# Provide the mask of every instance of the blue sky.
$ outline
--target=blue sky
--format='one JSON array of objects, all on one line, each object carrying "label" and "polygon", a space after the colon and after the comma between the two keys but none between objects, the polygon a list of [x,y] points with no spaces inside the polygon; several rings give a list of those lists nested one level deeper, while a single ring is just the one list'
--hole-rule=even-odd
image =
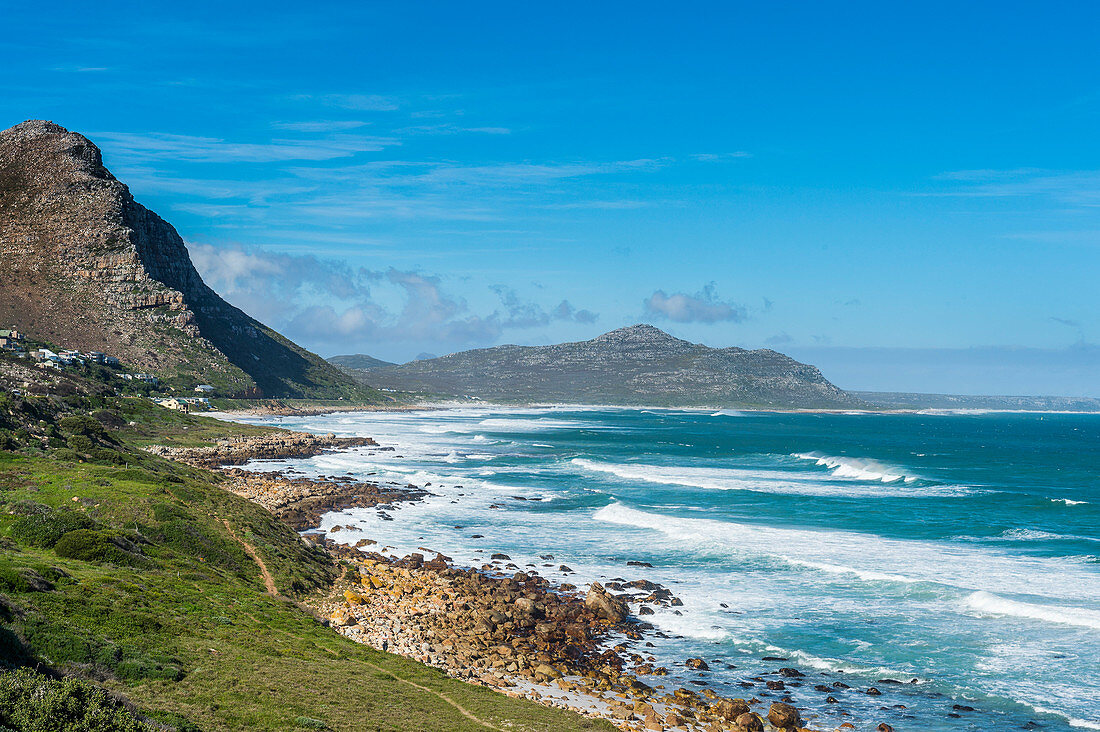
[{"label": "blue sky", "polygon": [[611,4],[435,3],[186,4],[57,2],[47,6],[8,4],[0,47],[0,127],[43,117],[88,135],[136,197],[178,227],[203,275],[224,297],[323,355],[361,351],[393,361],[506,342],[542,343],[585,338],[643,320],[713,346],[772,347],[820,365],[827,376],[849,388],[1100,396],[1100,93],[1100,6],[1088,3],[927,3],[896,9],[881,3]]}]

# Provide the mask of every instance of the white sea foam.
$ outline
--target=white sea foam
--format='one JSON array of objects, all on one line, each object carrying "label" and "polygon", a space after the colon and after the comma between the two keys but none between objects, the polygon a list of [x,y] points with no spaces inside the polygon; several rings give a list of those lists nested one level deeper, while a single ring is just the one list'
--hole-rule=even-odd
[{"label": "white sea foam", "polygon": [[744,412],[737,410],[725,409],[723,410],[719,410],[711,414],[711,416],[716,416],[741,417],[745,416]]},{"label": "white sea foam", "polygon": [[909,585],[917,582],[930,583],[972,591],[1001,591],[1086,601],[1100,602],[1100,577],[1079,565],[1070,565],[1060,559],[1012,556],[989,549],[967,548],[940,542],[892,539],[851,531],[795,529],[699,518],[687,518],[641,511],[616,502],[595,511],[594,520],[656,531],[667,536],[684,551],[723,554],[727,556],[767,556],[800,567],[812,569],[841,578],[849,576],[860,581],[886,581]]},{"label": "white sea foam", "polygon": [[1092,721],[1075,718],[1063,712],[1050,708],[1031,704],[1027,704],[1037,713],[1057,716],[1065,720],[1070,726],[1082,729],[1096,730],[1100,730],[1100,721]]},{"label": "white sea foam", "polygon": [[1041,530],[1019,528],[1004,531],[997,538],[1021,541],[1081,541],[1100,542],[1100,538],[1086,536],[1074,534],[1062,534],[1049,532]]},{"label": "white sea foam", "polygon": [[832,456],[814,452],[812,453],[796,453],[791,456],[805,460],[814,461],[817,465],[829,468],[835,477],[867,481],[875,481],[889,483],[900,481],[911,482],[919,480],[917,476],[907,475],[896,468],[891,467],[874,460],[839,456]]},{"label": "white sea foam", "polygon": [[1079,505],[1088,505],[1087,501],[1074,500],[1066,498],[1051,498],[1050,501],[1053,502],[1059,502],[1064,504],[1068,506]]},{"label": "white sea foam", "polygon": [[1100,630],[1100,611],[1072,607],[1039,605],[1011,600],[985,591],[978,591],[966,597],[964,602],[966,607],[979,613],[1001,616],[1008,616],[1038,620],[1046,622],[1071,625]]},{"label": "white sea foam", "polygon": [[585,470],[612,475],[625,480],[715,490],[738,490],[778,494],[844,497],[898,497],[957,496],[972,493],[972,489],[953,485],[907,486],[903,483],[883,486],[878,483],[862,483],[850,480],[831,481],[808,475],[802,472],[771,469],[719,468],[660,466],[636,463],[609,463],[574,457],[570,463]]}]

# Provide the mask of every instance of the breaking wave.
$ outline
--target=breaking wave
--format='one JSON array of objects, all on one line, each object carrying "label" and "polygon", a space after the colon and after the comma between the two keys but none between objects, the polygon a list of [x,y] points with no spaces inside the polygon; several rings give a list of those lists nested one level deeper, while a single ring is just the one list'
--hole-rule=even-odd
[{"label": "breaking wave", "polygon": [[817,465],[829,468],[835,477],[869,481],[876,481],[890,483],[899,481],[912,482],[919,480],[918,476],[907,475],[894,468],[870,459],[831,456],[813,452],[811,453],[793,453],[793,457],[804,460],[814,461]]},{"label": "breaking wave", "polygon": [[1015,601],[984,591],[979,591],[968,596],[964,602],[966,607],[979,613],[1032,619],[1047,622],[1071,625],[1100,630],[1100,611],[1069,607],[1040,605]]}]

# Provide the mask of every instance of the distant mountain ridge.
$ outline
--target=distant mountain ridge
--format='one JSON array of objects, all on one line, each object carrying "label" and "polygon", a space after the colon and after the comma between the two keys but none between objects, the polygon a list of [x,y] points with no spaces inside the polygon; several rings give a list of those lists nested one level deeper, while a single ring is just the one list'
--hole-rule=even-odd
[{"label": "distant mountain ridge", "polygon": [[354,371],[358,370],[362,371],[377,368],[396,365],[395,363],[379,359],[363,354],[355,354],[353,355],[336,356],[326,359],[331,363],[341,368]]},{"label": "distant mountain ridge", "polygon": [[885,392],[871,392],[857,391],[852,393],[870,404],[889,409],[924,409],[1020,411],[1100,412],[1100,399],[1087,397],[983,395],[960,395],[929,393]]},{"label": "distant mountain ridge", "polygon": [[0,133],[0,325],[15,325],[33,337],[66,348],[101,351],[181,384],[210,383],[224,395],[279,397],[377,399],[377,393],[358,384],[337,369],[226,302],[205,284],[191,262],[184,242],[172,226],[134,200],[128,189],[103,166],[100,150],[86,138],[48,121],[27,121]]},{"label": "distant mountain ridge", "polygon": [[[457,353],[432,359],[355,371],[360,380],[375,387],[515,403],[541,403],[554,402],[625,405],[802,408],[839,408],[863,406],[861,401],[827,381],[816,368],[768,349],[714,348],[678,339],[651,325],[640,324],[609,332],[591,340],[545,346],[506,345]],[[347,362],[348,357],[334,357],[333,362]]]}]

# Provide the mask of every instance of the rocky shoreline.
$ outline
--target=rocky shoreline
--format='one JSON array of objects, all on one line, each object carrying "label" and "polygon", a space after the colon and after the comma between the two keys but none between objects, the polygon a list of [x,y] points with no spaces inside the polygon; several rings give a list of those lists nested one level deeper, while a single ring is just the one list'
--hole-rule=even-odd
[{"label": "rocky shoreline", "polygon": [[[331,538],[313,535],[356,569],[336,584],[328,596],[312,603],[318,614],[345,636],[378,649],[403,655],[440,669],[456,678],[612,722],[622,731],[685,730],[712,732],[808,732],[796,707],[786,702],[724,697],[709,689],[666,688],[663,679],[670,670],[654,665],[656,658],[646,652],[646,636],[655,628],[632,617],[628,601],[640,605],[674,603],[677,599],[666,589],[641,579],[633,584],[643,593],[621,596],[594,582],[584,594],[571,585],[554,585],[532,571],[503,571],[499,565],[509,558],[498,554],[497,565],[459,569],[440,553],[428,561],[419,553],[396,559],[335,544]],[[704,659],[687,659],[688,667],[707,668]],[[801,676],[794,668],[779,672]]]},{"label": "rocky shoreline", "polygon": [[264,507],[297,531],[305,531],[316,527],[323,515],[352,508],[380,507],[382,511],[404,501],[419,500],[429,493],[414,485],[397,485],[358,481],[351,476],[291,477],[284,471],[252,471],[234,467],[255,459],[276,460],[306,458],[330,451],[366,447],[387,451],[371,438],[341,438],[332,434],[322,435],[300,432],[279,431],[261,435],[218,440],[214,445],[202,447],[178,447],[150,446],[146,450],[163,457],[198,467],[214,470],[227,478],[226,489]]},{"label": "rocky shoreline", "polygon": [[[761,677],[743,683],[764,697],[733,698],[721,696],[701,682],[699,691],[664,683],[669,673],[648,650],[660,632],[642,619],[656,606],[674,607],[683,604],[667,589],[646,579],[593,582],[585,592],[570,584],[553,584],[532,569],[522,569],[501,553],[479,568],[454,566],[444,553],[427,548],[398,560],[370,550],[377,542],[362,538],[353,547],[337,541],[340,531],[356,527],[333,526],[328,533],[303,533],[303,539],[324,546],[349,569],[327,594],[308,603],[321,620],[353,640],[439,668],[452,677],[608,721],[625,731],[686,730],[693,732],[809,732],[787,689],[801,687],[803,674],[795,668],[780,667],[769,680]],[[218,471],[227,478],[227,490],[260,504],[301,533],[316,529],[325,514],[352,508],[378,508],[383,518],[402,501],[421,500],[428,492],[416,486],[359,482],[350,476],[292,477],[285,472],[256,472],[233,467],[255,459],[306,458],[327,451],[360,448],[382,449],[373,439],[279,431],[257,436],[219,440],[214,446],[195,448],[148,447],[159,456]],[[704,658],[686,659],[686,669],[708,670]],[[814,687],[839,694],[850,687],[838,682],[834,688]],[[890,725],[880,724],[878,732],[892,732]],[[838,729],[855,729],[851,723],[842,723]]]}]

